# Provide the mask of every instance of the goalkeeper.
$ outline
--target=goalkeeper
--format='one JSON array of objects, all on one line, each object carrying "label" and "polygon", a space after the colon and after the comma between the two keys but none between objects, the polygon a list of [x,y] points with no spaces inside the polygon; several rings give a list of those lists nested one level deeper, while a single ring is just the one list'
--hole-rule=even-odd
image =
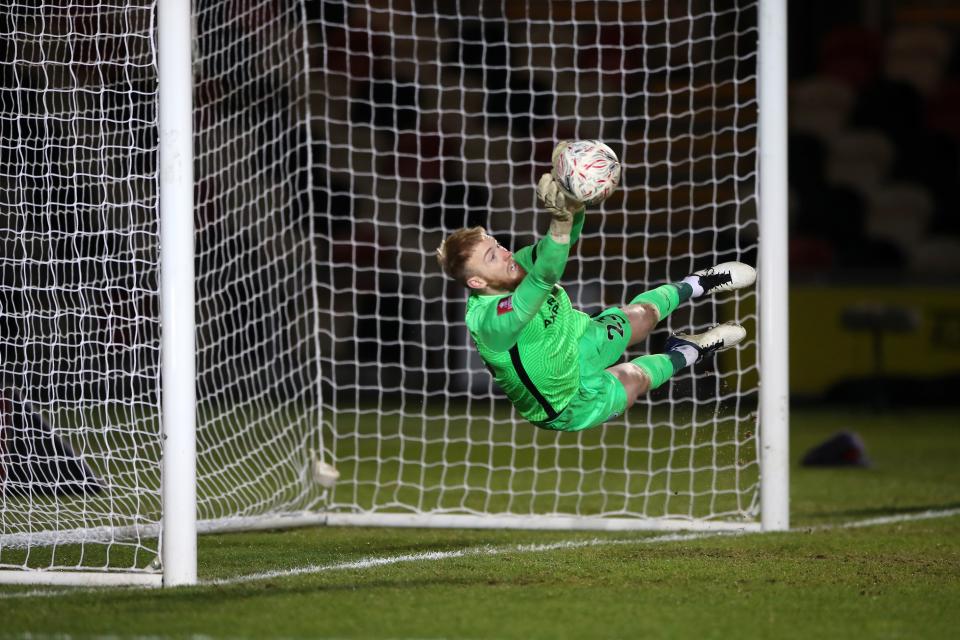
[{"label": "goalkeeper", "polygon": [[581,232],[585,214],[583,205],[561,190],[549,173],[542,176],[537,187],[538,196],[552,216],[548,234],[536,244],[511,253],[480,227],[461,229],[450,235],[437,250],[437,259],[445,273],[470,289],[465,322],[480,354],[498,384],[524,418],[540,428],[571,432],[593,427],[620,415],[650,390],[660,386],[673,375],[709,355],[737,344],[747,335],[743,327],[729,322],[697,335],[673,335],[667,342],[665,354],[645,355],[617,365],[627,348],[645,339],[658,323],[689,298],[750,286],[756,279],[754,268],[735,261],[694,273],[681,281],[641,293],[624,306],[607,309],[593,318],[573,308],[569,297],[559,284],[571,247]]}]

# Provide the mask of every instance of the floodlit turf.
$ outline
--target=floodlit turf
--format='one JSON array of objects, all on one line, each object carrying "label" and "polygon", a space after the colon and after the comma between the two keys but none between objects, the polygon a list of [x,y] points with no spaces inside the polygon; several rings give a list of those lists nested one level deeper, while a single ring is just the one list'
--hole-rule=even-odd
[{"label": "floodlit turf", "polygon": [[[51,588],[0,587],[0,637],[84,636],[386,638],[637,638],[642,636],[709,638],[954,638],[960,621],[960,516],[855,528],[815,528],[888,515],[960,508],[960,415],[956,412],[893,413],[797,411],[793,414],[791,459],[838,429],[858,430],[876,466],[870,469],[820,470],[792,469],[792,518],[801,532],[666,540],[659,534],[353,529],[308,529],[284,532],[209,536],[200,538],[201,578],[226,583],[168,591],[51,589],[60,595],[22,596]],[[312,566],[322,570],[237,583],[238,576]],[[531,544],[557,545],[532,551]],[[567,540],[579,546],[556,549]]]}]

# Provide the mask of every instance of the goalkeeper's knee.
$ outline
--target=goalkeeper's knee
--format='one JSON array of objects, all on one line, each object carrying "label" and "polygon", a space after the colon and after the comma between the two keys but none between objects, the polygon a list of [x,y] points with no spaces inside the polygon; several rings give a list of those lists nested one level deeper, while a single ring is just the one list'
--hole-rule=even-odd
[{"label": "goalkeeper's knee", "polygon": [[[681,302],[689,297],[689,292],[686,297],[682,297],[680,288],[676,285],[672,284],[666,284],[649,291],[643,292],[631,300],[629,304],[649,304],[653,306],[657,309],[658,317],[658,321],[664,319],[678,307]],[[683,285],[689,290],[689,285]]]}]

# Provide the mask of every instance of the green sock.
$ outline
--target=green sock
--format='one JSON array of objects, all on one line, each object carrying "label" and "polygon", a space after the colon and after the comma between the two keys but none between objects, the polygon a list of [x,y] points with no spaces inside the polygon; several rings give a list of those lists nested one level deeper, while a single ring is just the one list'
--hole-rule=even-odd
[{"label": "green sock", "polygon": [[630,304],[648,303],[653,305],[659,310],[659,319],[663,320],[683,302],[687,300],[692,296],[693,290],[689,284],[681,282],[681,283],[663,285],[652,290],[640,294],[631,300]]},{"label": "green sock", "polygon": [[675,351],[671,351],[664,354],[646,355],[631,360],[632,363],[642,369],[648,376],[651,382],[651,390],[657,388],[679,371],[688,366],[683,354]]}]

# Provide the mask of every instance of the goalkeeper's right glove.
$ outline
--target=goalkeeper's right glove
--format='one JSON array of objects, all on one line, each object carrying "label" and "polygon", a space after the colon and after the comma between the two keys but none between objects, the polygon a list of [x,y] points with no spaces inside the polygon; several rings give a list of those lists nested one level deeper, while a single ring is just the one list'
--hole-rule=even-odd
[{"label": "goalkeeper's right glove", "polygon": [[558,185],[551,173],[546,173],[541,176],[537,186],[537,193],[540,200],[555,219],[563,221],[572,220],[574,214],[583,207],[582,203],[573,198]]}]

